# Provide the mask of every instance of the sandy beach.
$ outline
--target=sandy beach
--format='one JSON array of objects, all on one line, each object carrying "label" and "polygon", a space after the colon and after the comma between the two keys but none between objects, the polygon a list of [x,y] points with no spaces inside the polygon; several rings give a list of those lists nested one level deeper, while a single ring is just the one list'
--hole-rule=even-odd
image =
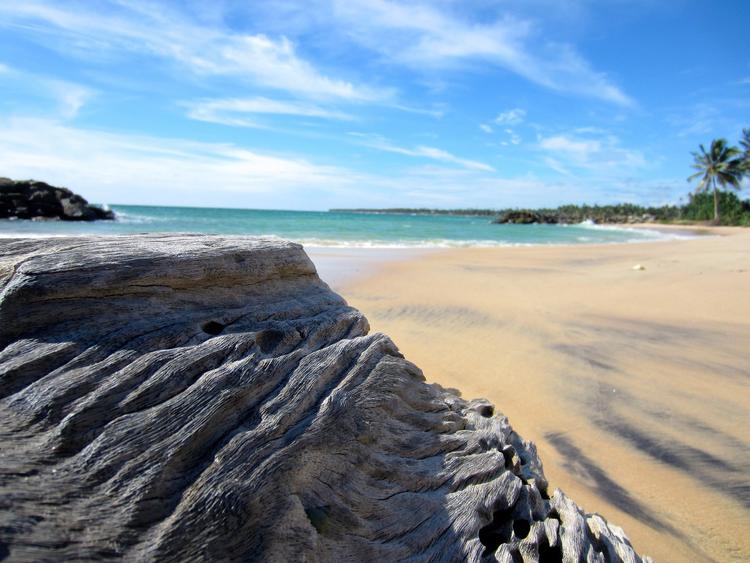
[{"label": "sandy beach", "polygon": [[599,512],[626,531],[637,549],[661,561],[738,561],[750,558],[750,390],[750,230],[721,229],[709,236],[685,240],[618,245],[455,249],[426,253],[378,266],[371,274],[350,280],[336,288],[369,318],[373,330],[390,334],[406,357],[422,368],[428,380],[461,390],[464,397],[485,397],[495,403],[524,438],[537,442],[551,486],[562,488],[587,510]]}]

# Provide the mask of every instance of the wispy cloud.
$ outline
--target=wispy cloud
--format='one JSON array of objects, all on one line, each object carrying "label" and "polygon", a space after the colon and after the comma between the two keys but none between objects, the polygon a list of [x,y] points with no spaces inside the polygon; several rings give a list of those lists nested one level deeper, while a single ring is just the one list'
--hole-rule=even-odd
[{"label": "wispy cloud", "polygon": [[562,180],[543,181],[529,174],[518,177],[500,177],[483,166],[451,167],[454,156],[425,147],[404,150],[408,156],[423,157],[433,161],[433,165],[410,167],[380,174],[361,173],[354,169],[324,164],[289,154],[269,154],[228,143],[213,143],[140,135],[120,134],[76,127],[45,119],[0,118],[0,170],[10,177],[43,179],[55,184],[69,186],[96,202],[202,205],[256,208],[277,208],[281,201],[286,209],[373,206],[426,206],[459,207],[470,205],[493,207],[553,205],[572,202],[667,201],[684,191],[684,182],[613,180],[603,190],[600,183],[580,176],[571,176]]},{"label": "wispy cloud", "polygon": [[[75,118],[83,106],[96,96],[97,92],[93,89],[83,85],[54,77],[27,72],[0,63],[0,74],[4,75],[4,90],[12,88],[21,94],[16,100],[22,109],[24,104],[33,101],[44,100],[48,105],[51,101],[53,108],[49,112],[60,118],[69,119]],[[39,113],[38,106],[35,106],[35,112]]]},{"label": "wispy cloud", "polygon": [[65,81],[53,79],[49,79],[41,81],[54,93],[58,102],[59,110],[62,117],[71,119],[77,116],[82,107],[92,99],[96,95],[95,91],[87,87]]},{"label": "wispy cloud", "polygon": [[679,137],[684,137],[702,135],[708,135],[718,129],[717,125],[723,120],[720,110],[712,103],[701,102],[690,106],[678,109],[667,114],[666,119],[669,124],[677,130],[676,135]]},{"label": "wispy cloud", "polygon": [[509,139],[508,143],[515,145],[519,145],[521,142],[521,138],[513,129],[507,128],[503,131],[508,135]]},{"label": "wispy cloud", "polygon": [[247,117],[255,115],[268,114],[310,117],[315,118],[343,120],[352,120],[353,116],[346,113],[328,109],[312,104],[293,101],[275,100],[263,97],[238,98],[203,100],[182,103],[188,110],[187,114],[191,119],[233,126],[252,127],[260,127],[263,125]]},{"label": "wispy cloud", "polygon": [[486,124],[480,124],[479,127],[482,131],[488,134],[491,134],[493,131],[492,127],[490,125]]},{"label": "wispy cloud", "polygon": [[52,120],[11,118],[0,120],[0,127],[5,132],[0,137],[0,168],[6,176],[26,178],[32,177],[80,188],[107,202],[206,204],[211,202],[238,207],[258,207],[269,204],[285,193],[289,195],[288,208],[300,207],[291,196],[299,190],[319,190],[326,193],[333,193],[357,181],[357,173],[337,167],[317,164],[303,158],[261,153],[232,144],[199,142],[142,135],[118,134],[68,126]]},{"label": "wispy cloud", "polygon": [[559,172],[568,173],[570,168],[575,168],[597,173],[633,170],[643,168],[646,163],[646,159],[640,151],[623,148],[618,138],[612,135],[592,136],[587,137],[564,134],[540,138],[539,148],[547,154],[545,161],[551,168]]},{"label": "wispy cloud", "polygon": [[442,149],[433,147],[420,145],[412,148],[401,147],[393,144],[381,136],[356,133],[349,134],[359,139],[358,144],[382,151],[418,158],[423,158],[455,164],[470,170],[493,172],[494,168],[488,164],[473,160],[462,158]]},{"label": "wispy cloud", "polygon": [[552,90],[575,93],[625,106],[633,105],[633,100],[618,87],[605,73],[594,70],[588,62],[568,44],[552,43],[543,39],[533,22],[507,15],[487,23],[479,23],[423,2],[399,3],[388,0],[333,0],[335,17],[345,21],[350,37],[367,47],[385,55],[385,59],[415,68],[472,69],[479,63],[496,65]]},{"label": "wispy cloud", "polygon": [[[0,26],[13,26],[67,55],[79,55],[89,59],[109,53],[113,57],[121,57],[129,53],[146,53],[175,63],[197,75],[227,75],[262,86],[316,98],[361,101],[388,100],[394,95],[393,90],[375,88],[328,76],[298,54],[295,45],[285,37],[270,37],[263,34],[238,33],[222,27],[203,25],[170,8],[136,1],[103,3],[109,10],[92,11],[87,3],[67,2],[63,4],[36,0],[0,4]],[[48,33],[53,28],[57,33]]]},{"label": "wispy cloud", "polygon": [[515,108],[501,113],[494,119],[495,123],[499,125],[517,125],[523,122],[526,115],[526,111],[519,108]]}]

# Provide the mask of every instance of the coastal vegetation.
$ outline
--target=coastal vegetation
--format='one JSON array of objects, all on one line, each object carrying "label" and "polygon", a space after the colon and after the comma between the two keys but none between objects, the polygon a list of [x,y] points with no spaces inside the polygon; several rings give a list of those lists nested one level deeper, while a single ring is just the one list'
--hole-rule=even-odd
[{"label": "coastal vegetation", "polygon": [[688,201],[683,205],[670,205],[645,207],[631,204],[605,205],[566,205],[551,209],[512,209],[500,211],[493,222],[498,223],[526,224],[535,223],[558,224],[572,224],[589,221],[599,224],[647,223],[684,223],[705,222],[715,220],[715,209],[717,205],[722,211],[719,225],[750,226],[750,201],[740,199],[735,193],[726,191],[717,191],[715,198],[712,192],[702,191],[688,195]]},{"label": "coastal vegetation", "polygon": [[694,161],[693,168],[698,171],[689,177],[688,181],[700,179],[696,192],[706,192],[711,191],[713,195],[713,219],[715,224],[720,224],[719,186],[723,191],[728,187],[740,190],[742,178],[747,169],[747,161],[743,157],[742,152],[737,147],[729,146],[725,139],[713,139],[708,152],[701,143],[699,152],[693,152]]},{"label": "coastal vegetation", "polygon": [[679,205],[645,206],[627,203],[605,205],[569,204],[553,208],[521,209],[517,208],[499,209],[438,209],[416,208],[354,209],[331,209],[332,212],[479,216],[494,216],[493,223],[504,224],[572,224],[590,221],[599,224],[644,223],[687,223],[712,221],[716,224],[750,226],[750,201],[741,199],[726,188],[740,189],[743,178],[750,176],[750,129],[744,129],[739,143],[741,148],[730,146],[725,139],[714,139],[708,151],[701,144],[699,151],[693,153],[695,173],[687,181],[701,178],[696,190],[688,195],[688,202]]},{"label": "coastal vegetation", "polygon": [[[607,205],[576,205],[570,204],[552,208],[522,209],[517,208],[499,209],[454,209],[450,210],[432,209],[376,209],[336,210],[337,212],[442,215],[478,216],[493,217],[492,223],[509,224],[574,224],[589,221],[599,224],[668,223],[687,223],[712,221],[714,217],[713,193],[703,191],[689,194],[687,202],[679,205],[643,206],[628,203]],[[735,225],[750,226],[750,201],[741,199],[735,193],[724,191],[718,191],[718,203],[721,210],[720,221],[721,225]]]}]

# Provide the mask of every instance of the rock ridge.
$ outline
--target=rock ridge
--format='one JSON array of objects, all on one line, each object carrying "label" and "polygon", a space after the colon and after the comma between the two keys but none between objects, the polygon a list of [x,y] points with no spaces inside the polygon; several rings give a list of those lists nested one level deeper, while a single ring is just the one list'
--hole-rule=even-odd
[{"label": "rock ridge", "polygon": [[636,554],[622,530],[582,510],[559,490],[550,493],[534,444],[523,440],[487,400],[467,401],[435,384],[426,384],[421,370],[404,358],[387,335],[370,333],[367,320],[322,282],[300,244],[262,238],[171,235],[2,241],[0,247],[0,558],[12,561],[65,559],[313,561],[352,560],[473,561],[650,561]]}]

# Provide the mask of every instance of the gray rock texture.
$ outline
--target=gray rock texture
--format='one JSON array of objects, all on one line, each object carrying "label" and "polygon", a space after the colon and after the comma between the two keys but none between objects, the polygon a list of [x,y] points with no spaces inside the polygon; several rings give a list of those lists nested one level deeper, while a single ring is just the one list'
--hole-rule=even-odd
[{"label": "gray rock texture", "polygon": [[300,245],[275,240],[169,235],[5,241],[0,242],[0,557],[11,561],[107,559],[193,561],[237,560],[266,561],[641,561],[622,532],[597,515],[586,514],[559,490],[550,495],[534,445],[523,440],[486,400],[465,401],[449,390],[425,383],[420,369],[404,359],[388,336],[368,333],[368,321],[320,280]]},{"label": "gray rock texture", "polygon": [[29,219],[43,219],[73,221],[90,221],[102,219],[109,220],[116,218],[112,211],[89,205],[87,201],[79,195],[66,188],[50,186],[46,183],[32,180],[14,181],[7,178],[0,178],[0,219],[8,218]]}]

